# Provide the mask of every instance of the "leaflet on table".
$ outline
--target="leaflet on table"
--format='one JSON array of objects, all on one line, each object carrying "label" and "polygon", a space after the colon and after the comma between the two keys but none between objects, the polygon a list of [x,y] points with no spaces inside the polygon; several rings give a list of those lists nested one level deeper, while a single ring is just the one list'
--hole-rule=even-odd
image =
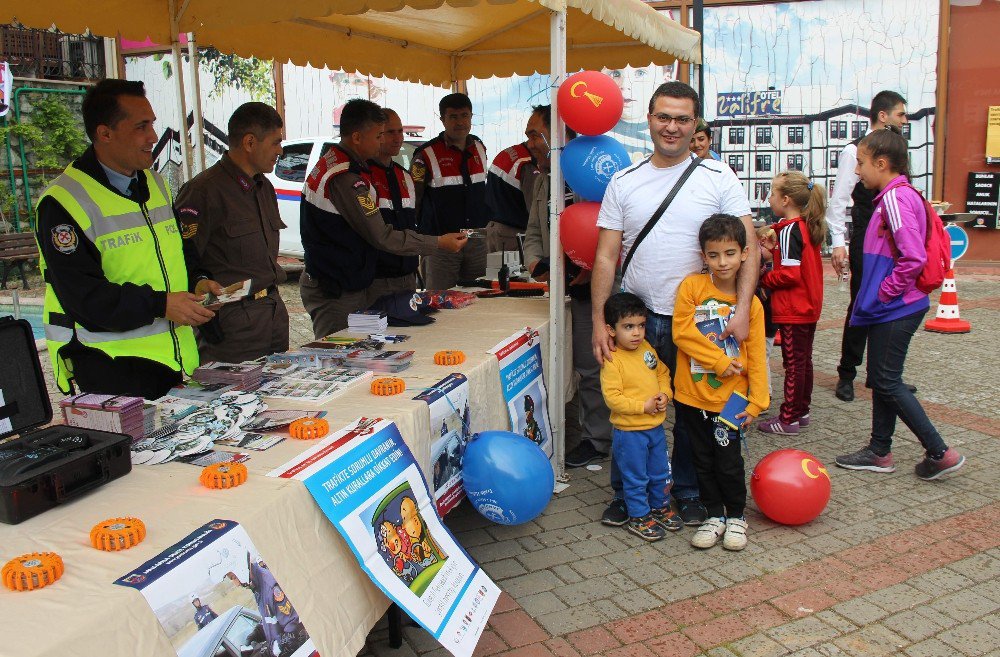
[{"label": "leaflet on table", "polygon": [[301,418],[322,417],[326,415],[326,411],[308,410],[280,410],[276,409],[263,411],[246,423],[240,426],[242,429],[252,431],[273,431],[287,427],[294,421]]},{"label": "leaflet on table", "polygon": [[456,506],[465,496],[462,478],[462,463],[466,447],[471,437],[470,420],[469,385],[466,375],[456,373],[448,376],[414,398],[428,403],[430,415],[432,484],[436,506],[439,514],[443,516]]},{"label": "leaflet on table", "polygon": [[293,377],[311,369],[294,371],[288,378],[280,378],[266,383],[257,390],[264,398],[285,399],[310,403],[325,403],[342,394],[352,387],[368,380],[372,377],[372,372],[345,369],[333,370],[324,370],[330,374],[320,374],[321,370],[317,369],[311,373],[317,378],[311,379],[299,379]]},{"label": "leaflet on table", "polygon": [[[694,320],[697,328],[704,335],[714,344],[725,352],[728,357],[735,359],[739,357],[739,346],[733,337],[722,339],[721,334],[725,329],[729,318],[737,308],[724,303],[713,301],[711,303],[695,306]],[[691,358],[691,372],[699,374],[714,374],[713,370],[707,369]]]},{"label": "leaflet on table", "polygon": [[364,349],[376,351],[381,350],[384,346],[384,342],[376,339],[333,334],[302,345],[301,349],[308,351],[313,350],[338,352],[351,351],[359,349]]},{"label": "leaflet on table", "polygon": [[355,383],[366,381],[372,377],[371,372],[348,368],[302,367],[282,376],[283,380],[322,382],[328,382],[340,384],[345,388]]},{"label": "leaflet on table", "polygon": [[218,463],[230,462],[233,463],[242,463],[250,460],[250,455],[245,453],[237,453],[221,451],[210,451],[205,453],[188,456],[183,456],[176,459],[176,461],[199,467],[204,467]]},{"label": "leaflet on table", "polygon": [[231,438],[215,440],[215,445],[218,446],[230,447],[260,451],[266,450],[281,442],[285,439],[284,436],[268,435],[250,432],[241,432]]},{"label": "leaflet on table", "polygon": [[152,609],[177,654],[185,656],[248,655],[274,657],[306,657],[316,654],[313,643],[290,598],[281,587],[244,529],[235,521],[216,519],[207,523],[155,557],[113,582],[140,591]]},{"label": "leaflet on table", "polygon": [[157,408],[158,418],[157,427],[176,422],[191,414],[205,403],[168,394],[157,399],[153,402]]},{"label": "leaflet on table", "polygon": [[546,393],[543,377],[543,362],[539,341],[539,332],[527,328],[514,334],[490,350],[499,359],[501,385],[514,432],[532,440],[540,446],[548,456],[552,455],[552,443],[547,414]]},{"label": "leaflet on table", "polygon": [[187,399],[204,404],[213,400],[220,396],[221,394],[235,389],[236,385],[229,383],[215,383],[203,384],[191,379],[169,390],[168,394],[176,398],[180,398]]},{"label": "leaflet on table", "polygon": [[284,376],[298,369],[299,365],[293,362],[285,361],[281,362],[269,362],[265,364],[262,374],[269,377],[274,376]]},{"label": "leaflet on table", "polygon": [[422,474],[394,424],[388,420],[360,418],[268,475],[302,480],[318,504],[344,538],[368,576],[392,600],[457,657],[471,657],[499,595],[499,589],[459,545],[437,516]]}]

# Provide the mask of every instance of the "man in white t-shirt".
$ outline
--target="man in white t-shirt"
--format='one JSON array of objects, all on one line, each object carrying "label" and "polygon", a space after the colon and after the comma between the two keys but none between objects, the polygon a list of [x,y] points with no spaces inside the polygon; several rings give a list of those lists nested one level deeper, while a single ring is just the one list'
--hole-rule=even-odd
[{"label": "man in white t-shirt", "polygon": [[[623,289],[640,297],[649,309],[645,337],[674,374],[677,350],[672,340],[672,316],[677,288],[686,275],[703,270],[697,233],[703,221],[715,213],[727,213],[742,218],[749,238],[754,236],[749,204],[743,187],[731,169],[720,161],[699,159],[688,150],[701,107],[698,93],[686,83],[673,81],[659,86],[651,97],[647,118],[654,151],[650,157],[616,173],[607,188],[597,222],[600,231],[592,278],[593,332],[592,345],[598,362],[614,358],[615,345],[604,327],[603,307],[612,290],[616,269],[631,251],[637,237],[693,159],[698,165],[632,257],[623,279]],[[700,500],[688,433],[675,420],[671,460],[674,480],[672,492],[682,519],[687,525],[698,526],[705,520],[705,509]],[[759,263],[759,249],[749,249],[749,256],[739,272],[737,308],[725,331],[742,343],[749,333],[749,301],[755,293]],[[619,489],[615,491],[615,498],[601,519],[606,524],[623,524],[627,519]]]}]

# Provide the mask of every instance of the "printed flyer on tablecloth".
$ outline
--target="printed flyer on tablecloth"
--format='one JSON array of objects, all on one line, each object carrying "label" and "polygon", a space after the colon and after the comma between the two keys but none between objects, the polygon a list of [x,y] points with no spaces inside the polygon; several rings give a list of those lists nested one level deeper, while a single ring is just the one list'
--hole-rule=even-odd
[{"label": "printed flyer on tablecloth", "polygon": [[430,411],[432,485],[435,503],[439,514],[443,516],[452,510],[465,496],[462,478],[462,463],[466,447],[471,437],[469,391],[468,378],[462,374],[456,373],[448,376],[414,398],[427,402]]},{"label": "printed flyer on tablecloth", "polygon": [[318,653],[292,602],[279,585],[244,529],[235,521],[218,519],[207,523],[155,557],[114,582],[140,591],[152,609],[179,657],[213,657],[219,655],[239,655],[243,657],[318,657]]},{"label": "printed flyer on tablecloth", "polygon": [[501,384],[514,432],[522,435],[538,444],[550,458],[553,449],[547,411],[546,392],[543,377],[543,362],[539,340],[539,333],[530,328],[524,328],[489,350],[499,359]]},{"label": "printed flyer on tablecloth", "polygon": [[460,546],[438,517],[424,478],[394,423],[380,419],[360,418],[268,475],[303,481],[319,506],[340,532],[370,578],[395,603],[457,657],[471,657],[499,595],[499,589]]}]

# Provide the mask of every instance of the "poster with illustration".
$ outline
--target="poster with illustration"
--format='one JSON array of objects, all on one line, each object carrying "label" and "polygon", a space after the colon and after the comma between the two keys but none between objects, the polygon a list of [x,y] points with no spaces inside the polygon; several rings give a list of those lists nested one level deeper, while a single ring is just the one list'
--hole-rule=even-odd
[{"label": "poster with illustration", "polygon": [[457,657],[471,657],[499,595],[499,589],[461,547],[440,520],[422,474],[394,423],[382,419],[360,418],[268,475],[302,481],[326,516],[340,532],[368,576],[395,603]]},{"label": "poster with illustration", "polygon": [[448,376],[414,398],[426,402],[429,406],[431,434],[431,463],[432,471],[429,478],[438,513],[443,516],[455,507],[465,496],[462,478],[462,464],[466,447],[471,437],[471,412],[468,380],[465,375],[456,373]]},{"label": "poster with illustration", "polygon": [[408,482],[404,482],[391,491],[382,499],[364,511],[363,516],[371,519],[371,529],[381,557],[394,573],[416,596],[420,597],[447,561],[447,555],[434,539],[423,516],[417,508],[413,490]]},{"label": "poster with illustration", "polygon": [[549,457],[553,449],[547,411],[546,391],[544,383],[542,358],[538,332],[526,327],[489,350],[499,359],[501,384],[511,421],[512,431],[538,444]]},{"label": "poster with illustration", "polygon": [[207,523],[158,555],[116,580],[115,584],[139,590],[153,611],[179,657],[215,657],[219,655],[238,655],[242,657],[319,657],[313,642],[301,621],[292,601],[282,588],[242,527],[232,520],[215,519]]}]

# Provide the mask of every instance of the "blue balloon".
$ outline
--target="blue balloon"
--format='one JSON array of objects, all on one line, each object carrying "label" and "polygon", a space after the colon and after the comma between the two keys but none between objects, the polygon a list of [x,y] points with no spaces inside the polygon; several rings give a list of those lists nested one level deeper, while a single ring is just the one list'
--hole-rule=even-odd
[{"label": "blue balloon", "polygon": [[626,149],[612,137],[605,135],[581,136],[572,140],[564,147],[560,159],[564,177],[567,183],[574,192],[586,200],[600,202],[614,173],[630,165],[631,161]]},{"label": "blue balloon", "polygon": [[514,525],[525,523],[535,518],[544,510],[553,494],[554,474],[548,458],[538,445],[524,436],[507,431],[486,431],[475,435],[467,447],[463,461],[463,483],[470,502],[486,518],[499,524]]}]

